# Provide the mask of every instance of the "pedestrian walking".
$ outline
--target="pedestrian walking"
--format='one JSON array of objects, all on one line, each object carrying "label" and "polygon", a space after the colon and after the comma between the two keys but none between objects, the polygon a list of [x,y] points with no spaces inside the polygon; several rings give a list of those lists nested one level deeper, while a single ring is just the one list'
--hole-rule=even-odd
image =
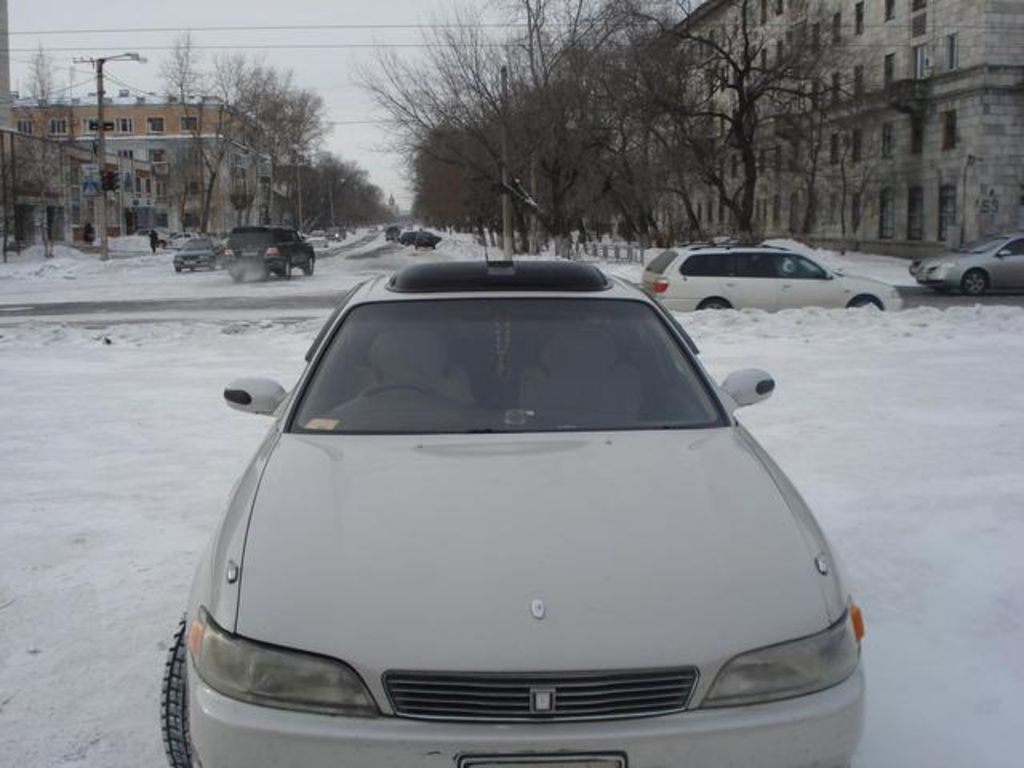
[{"label": "pedestrian walking", "polygon": [[159,243],[158,233],[154,230],[150,230],[149,237],[150,245],[152,253],[155,254]]}]

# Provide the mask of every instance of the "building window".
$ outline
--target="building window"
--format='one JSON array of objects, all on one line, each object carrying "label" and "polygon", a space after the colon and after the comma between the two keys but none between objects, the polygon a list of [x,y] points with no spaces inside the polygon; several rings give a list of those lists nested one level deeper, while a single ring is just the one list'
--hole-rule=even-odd
[{"label": "building window", "polygon": [[861,129],[854,129],[851,134],[851,156],[852,162],[860,162],[862,158],[862,133]]},{"label": "building window", "polygon": [[840,137],[838,133],[833,132],[830,137],[829,154],[829,160],[832,165],[838,164],[840,151]]},{"label": "building window", "polygon": [[134,150],[130,149],[118,149],[117,153],[119,157],[129,159],[134,159]]},{"label": "building window", "polygon": [[187,193],[193,195],[198,194],[200,190],[198,181],[194,179],[189,179],[186,186]]},{"label": "building window", "polygon": [[20,133],[29,135],[33,134],[34,130],[34,126],[32,121],[28,120],[18,120],[17,123],[17,131]]},{"label": "building window", "polygon": [[880,191],[879,200],[879,239],[892,239],[894,236],[895,224],[895,217],[894,200],[891,188],[884,188]]},{"label": "building window", "polygon": [[923,44],[912,47],[912,52],[914,79],[920,80],[926,78],[928,68],[930,63],[928,59],[927,46]]},{"label": "building window", "polygon": [[919,186],[912,186],[908,188],[907,207],[907,240],[922,240],[923,236],[923,189]]},{"label": "building window", "polygon": [[893,156],[894,144],[894,131],[892,123],[883,123],[881,137],[881,154],[883,158],[890,158]]},{"label": "building window", "polygon": [[946,66],[947,70],[954,70],[959,67],[958,33],[952,33],[946,36]]},{"label": "building window", "polygon": [[147,117],[147,132],[153,134],[162,134],[165,130],[165,122],[163,117]]},{"label": "building window", "polygon": [[149,161],[155,163],[166,162],[166,149],[149,149]]},{"label": "building window", "polygon": [[946,184],[939,187],[939,206],[938,241],[947,241],[951,234],[955,226],[956,214],[956,186],[952,184]]},{"label": "building window", "polygon": [[942,113],[943,129],[943,141],[942,146],[943,150],[947,150],[955,148],[957,141],[957,131],[956,110],[950,110]]},{"label": "building window", "polygon": [[883,75],[884,87],[887,89],[891,87],[895,77],[895,53],[889,53],[884,56]]},{"label": "building window", "polygon": [[85,132],[90,133],[98,133],[98,118],[83,118],[83,128]]},{"label": "building window", "polygon": [[858,2],[855,6],[855,35],[862,35],[864,31],[864,2]]},{"label": "building window", "polygon": [[775,5],[774,3],[775,11],[775,15],[781,15],[784,11],[784,0],[775,0]]},{"label": "building window", "polygon": [[780,39],[776,41],[776,64],[781,65],[784,59],[785,51],[783,40]]},{"label": "building window", "polygon": [[840,95],[840,76],[838,72],[833,72],[831,76],[831,104],[834,105],[838,103]]},{"label": "building window", "polygon": [[859,64],[853,68],[853,80],[854,96],[858,98],[862,97],[864,92],[864,66]]},{"label": "building window", "polygon": [[852,228],[855,232],[860,226],[862,215],[861,195],[858,191],[852,194],[851,201],[851,222]]},{"label": "building window", "polygon": [[842,22],[841,17],[841,12],[836,12],[832,18],[832,41],[835,45],[841,42],[841,26]]},{"label": "building window", "polygon": [[920,10],[926,8],[927,4],[927,0],[912,0],[912,10],[915,11]]},{"label": "building window", "polygon": [[190,132],[198,130],[198,118],[195,116],[182,116],[180,119],[180,130],[184,132]]},{"label": "building window", "polygon": [[128,134],[133,133],[133,118],[117,118],[115,121],[115,130],[119,133],[126,133]]},{"label": "building window", "polygon": [[63,136],[68,134],[68,120],[65,118],[54,118],[49,120],[49,134],[56,136]]},{"label": "building window", "polygon": [[884,0],[884,20],[889,21],[893,20],[895,15],[895,0]]},{"label": "building window", "polygon": [[925,35],[927,32],[927,13],[921,13],[911,18],[911,37],[919,37]]},{"label": "building window", "polygon": [[910,117],[910,150],[911,154],[921,154],[923,150],[924,140],[924,117],[916,114]]}]

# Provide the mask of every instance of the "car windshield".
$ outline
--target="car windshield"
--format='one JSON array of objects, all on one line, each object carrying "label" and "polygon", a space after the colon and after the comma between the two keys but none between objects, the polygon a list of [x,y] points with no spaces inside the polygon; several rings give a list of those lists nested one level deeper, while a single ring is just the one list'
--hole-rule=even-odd
[{"label": "car windshield", "polygon": [[960,246],[954,249],[956,252],[965,253],[982,253],[991,250],[1006,241],[1007,237],[986,237]]},{"label": "car windshield", "polygon": [[291,424],[292,431],[310,433],[459,433],[706,428],[726,423],[703,378],[656,311],[644,302],[617,300],[521,298],[386,302],[357,307],[347,315],[308,383]]}]

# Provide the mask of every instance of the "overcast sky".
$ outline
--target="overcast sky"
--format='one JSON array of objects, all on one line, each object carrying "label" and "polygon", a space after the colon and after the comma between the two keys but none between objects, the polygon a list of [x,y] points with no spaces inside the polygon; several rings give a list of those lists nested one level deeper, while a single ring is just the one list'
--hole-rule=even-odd
[{"label": "overcast sky", "polygon": [[[54,59],[63,88],[72,82],[75,96],[96,91],[89,65],[73,65],[72,58],[137,50],[148,58],[148,63],[114,62],[105,69],[112,77],[143,91],[160,91],[159,63],[182,29],[191,26],[195,43],[263,55],[268,64],[293,70],[297,85],[317,90],[325,101],[329,119],[336,122],[326,141],[327,149],[357,162],[370,172],[371,180],[406,207],[411,200],[400,159],[387,151],[387,134],[380,124],[354,124],[381,118],[353,80],[357,62],[373,63],[375,44],[414,44],[421,40],[416,29],[385,29],[384,25],[429,23],[451,7],[452,0],[287,0],[177,0],[165,3],[148,0],[101,0],[95,3],[66,0],[8,0],[12,88],[18,90],[27,81],[27,64],[40,43]],[[461,6],[493,9],[495,0],[460,0]],[[271,29],[243,30],[236,27],[279,27],[283,25],[320,27],[300,30]],[[351,45],[372,47],[321,49],[301,48],[312,45]],[[380,25],[373,29],[327,28],[331,25]],[[221,48],[210,48],[201,53],[208,59],[219,53]],[[417,56],[415,48],[400,50],[403,56]],[[234,27],[229,30],[205,30],[201,27]],[[124,86],[110,81],[108,92]]]}]

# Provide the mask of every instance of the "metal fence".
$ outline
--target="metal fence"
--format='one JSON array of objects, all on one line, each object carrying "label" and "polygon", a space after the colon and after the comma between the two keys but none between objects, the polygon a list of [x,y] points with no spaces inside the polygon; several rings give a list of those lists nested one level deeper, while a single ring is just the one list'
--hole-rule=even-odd
[{"label": "metal fence", "polygon": [[566,243],[559,255],[560,257],[574,260],[592,260],[608,262],[633,263],[642,265],[646,263],[647,249],[636,243],[619,242],[607,243],[591,242],[587,243]]}]

